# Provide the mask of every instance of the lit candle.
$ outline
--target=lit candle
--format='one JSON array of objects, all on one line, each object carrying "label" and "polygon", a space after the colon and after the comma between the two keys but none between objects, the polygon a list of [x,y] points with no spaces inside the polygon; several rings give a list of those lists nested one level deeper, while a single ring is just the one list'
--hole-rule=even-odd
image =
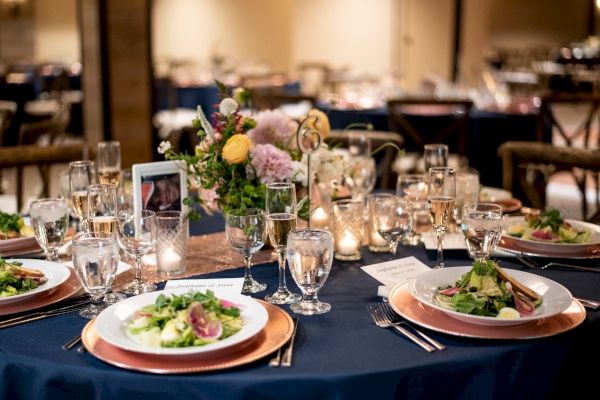
[{"label": "lit candle", "polygon": [[390,245],[387,242],[374,228],[371,232],[370,239],[370,243],[372,246],[383,247]]},{"label": "lit candle", "polygon": [[181,256],[174,251],[173,248],[169,247],[163,253],[159,255],[159,269],[163,271],[173,271],[178,270],[181,262]]},{"label": "lit candle", "polygon": [[328,226],[329,220],[328,215],[322,207],[319,207],[315,209],[311,215],[311,225],[314,227],[319,228],[323,228]]},{"label": "lit candle", "polygon": [[358,249],[359,244],[353,235],[346,231],[337,245],[337,250],[339,254],[344,255],[351,255],[356,253]]}]

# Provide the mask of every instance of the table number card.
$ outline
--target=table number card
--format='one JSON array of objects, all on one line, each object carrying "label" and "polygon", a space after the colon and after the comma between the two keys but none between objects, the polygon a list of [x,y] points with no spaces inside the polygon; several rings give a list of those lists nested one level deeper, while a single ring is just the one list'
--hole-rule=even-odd
[{"label": "table number card", "polygon": [[243,282],[243,278],[225,278],[221,279],[192,279],[168,280],[165,286],[165,290],[170,289],[179,289],[184,288],[205,291],[208,289],[215,291],[229,291],[237,293],[241,293]]},{"label": "table number card", "polygon": [[404,258],[376,264],[361,267],[365,272],[386,286],[390,288],[401,282],[408,280],[423,272],[431,270],[429,269],[431,268],[412,256]]}]

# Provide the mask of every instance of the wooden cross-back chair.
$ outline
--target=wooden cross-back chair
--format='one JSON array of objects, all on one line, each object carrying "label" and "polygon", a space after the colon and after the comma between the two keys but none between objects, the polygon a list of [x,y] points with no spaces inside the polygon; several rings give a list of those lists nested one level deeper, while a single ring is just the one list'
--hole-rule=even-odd
[{"label": "wooden cross-back chair", "polygon": [[[424,145],[430,143],[447,143],[450,147],[450,151],[464,156],[466,149],[466,142],[471,109],[473,104],[470,100],[458,99],[414,98],[389,99],[387,104],[390,128],[404,136],[406,148],[410,151],[422,151]],[[418,118],[423,119],[431,117],[431,121],[436,120],[435,126],[418,127],[414,120]]]},{"label": "wooden cross-back chair", "polygon": [[[600,149],[586,149],[552,145],[548,143],[536,142],[526,142],[510,141],[504,143],[499,147],[498,152],[502,159],[503,171],[503,185],[504,189],[511,191],[515,197],[522,198],[525,204],[541,209],[546,207],[546,187],[550,176],[558,172],[578,170],[593,172],[596,177],[600,169]],[[588,197],[585,182],[581,185],[578,181],[577,187],[582,196],[581,208],[583,219],[594,222],[600,222],[600,193],[596,184],[595,199],[595,210],[593,214],[588,210]]]}]

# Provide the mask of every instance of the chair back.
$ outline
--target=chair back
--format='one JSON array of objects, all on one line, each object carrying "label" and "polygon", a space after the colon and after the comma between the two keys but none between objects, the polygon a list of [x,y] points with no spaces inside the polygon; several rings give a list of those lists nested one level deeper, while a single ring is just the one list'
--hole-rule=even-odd
[{"label": "chair back", "polygon": [[0,146],[6,145],[5,135],[6,135],[17,111],[17,103],[12,101],[0,101]]}]

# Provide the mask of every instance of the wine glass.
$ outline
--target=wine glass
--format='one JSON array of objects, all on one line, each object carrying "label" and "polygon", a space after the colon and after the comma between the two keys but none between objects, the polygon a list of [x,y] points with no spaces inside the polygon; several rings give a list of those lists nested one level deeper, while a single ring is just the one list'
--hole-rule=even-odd
[{"label": "wine glass", "polygon": [[463,210],[463,217],[461,227],[469,254],[473,258],[477,261],[484,261],[490,257],[499,241],[502,233],[502,206],[491,203],[479,203],[465,206]]},{"label": "wine glass", "polygon": [[344,181],[350,188],[352,194],[352,198],[356,200],[363,200],[374,188],[376,183],[377,177],[376,163],[374,158],[369,156],[353,156],[349,164],[349,167],[346,172]]},{"label": "wine glass", "polygon": [[118,207],[119,211],[125,211],[133,207],[133,185],[132,172],[131,168],[126,168],[121,171],[121,175],[120,180],[118,187],[117,199]]},{"label": "wine glass", "polygon": [[101,232],[97,233],[91,232],[80,232],[73,239],[72,259],[75,272],[85,290],[91,296],[91,304],[79,312],[80,316],[91,319],[98,315],[108,305],[104,300],[105,296],[111,287],[116,272],[119,259],[119,248],[115,236]]},{"label": "wine glass", "polygon": [[322,314],[330,311],[332,305],[318,300],[317,294],[325,282],[330,272],[333,260],[333,238],[331,233],[327,230],[312,228],[294,230],[289,233],[287,240],[287,259],[293,279],[303,293],[301,301],[291,305],[290,309],[296,313],[306,315]]},{"label": "wine glass", "polygon": [[479,174],[474,170],[470,170],[472,171],[458,172],[456,176],[456,202],[454,212],[454,219],[459,227],[462,221],[462,216],[465,206],[469,206],[477,203],[479,194]]},{"label": "wine glass", "polygon": [[379,234],[389,243],[391,255],[396,254],[397,246],[401,239],[405,238],[410,232],[412,228],[412,210],[410,201],[395,196],[393,197],[377,199],[373,205],[373,214],[374,224]]},{"label": "wine glass", "polygon": [[453,215],[456,190],[455,169],[447,167],[435,167],[429,169],[428,196],[428,203],[430,220],[436,232],[437,240],[437,260],[435,268],[444,268],[443,253],[443,240]]},{"label": "wine glass", "polygon": [[401,198],[408,199],[411,203],[413,224],[411,230],[403,241],[404,244],[414,246],[421,243],[421,235],[418,226],[428,224],[427,191],[427,186],[425,176],[421,174],[407,174],[398,176],[396,191],[396,195]]},{"label": "wine glass", "polygon": [[371,141],[366,132],[362,130],[348,130],[348,150],[351,156],[356,157],[356,156],[369,157],[371,156]]},{"label": "wine glass", "polygon": [[156,213],[149,210],[143,210],[140,212],[134,213],[129,211],[119,213],[117,220],[117,237],[119,245],[124,251],[134,258],[135,262],[135,279],[124,290],[125,293],[135,295],[150,292],[156,290],[156,285],[151,283],[145,283],[142,279],[142,256],[148,253],[154,248],[157,234],[157,228]]},{"label": "wine glass", "polygon": [[281,182],[267,183],[265,204],[266,210],[267,226],[270,242],[274,247],[278,255],[279,275],[278,284],[278,288],[276,292],[265,297],[265,301],[275,304],[289,304],[300,300],[301,296],[290,292],[286,286],[285,275],[286,249],[288,233],[295,229],[296,225],[296,215],[297,211],[295,186],[293,183]]},{"label": "wine glass", "polygon": [[88,213],[87,208],[88,204],[87,195],[88,197],[87,187],[95,183],[94,164],[92,161],[85,160],[83,161],[76,161],[69,163],[69,177],[70,195],[72,211],[76,215],[80,222],[80,227],[83,231],[87,229],[87,217]]},{"label": "wine glass", "polygon": [[69,208],[65,199],[61,198],[46,198],[33,201],[30,206],[30,213],[31,223],[35,237],[40,246],[44,249],[47,261],[59,262],[58,254],[58,250],[64,241],[65,235],[69,225]]},{"label": "wine glass", "polygon": [[254,209],[236,209],[228,211],[225,215],[225,221],[226,235],[232,247],[236,252],[241,253],[244,259],[245,267],[245,273],[242,293],[246,294],[251,293],[256,293],[265,290],[267,285],[259,282],[254,279],[251,274],[251,259],[254,253],[262,248],[266,240],[266,222],[264,210]]},{"label": "wine glass", "polygon": [[379,192],[376,193],[372,193],[367,196],[368,229],[369,239],[369,251],[378,253],[383,252],[389,252],[390,248],[389,243],[383,238],[379,234],[375,225],[374,220],[374,206],[375,202],[382,198],[389,198],[395,196],[391,193]]},{"label": "wine glass", "polygon": [[428,144],[424,145],[424,153],[423,157],[424,163],[424,171],[427,173],[431,167],[448,167],[448,157],[449,149],[446,144],[433,143],[435,144]]},{"label": "wine glass", "polygon": [[121,147],[119,141],[102,141],[97,144],[96,160],[98,172],[98,181],[101,183],[105,183],[118,185],[120,180],[121,166]]}]

